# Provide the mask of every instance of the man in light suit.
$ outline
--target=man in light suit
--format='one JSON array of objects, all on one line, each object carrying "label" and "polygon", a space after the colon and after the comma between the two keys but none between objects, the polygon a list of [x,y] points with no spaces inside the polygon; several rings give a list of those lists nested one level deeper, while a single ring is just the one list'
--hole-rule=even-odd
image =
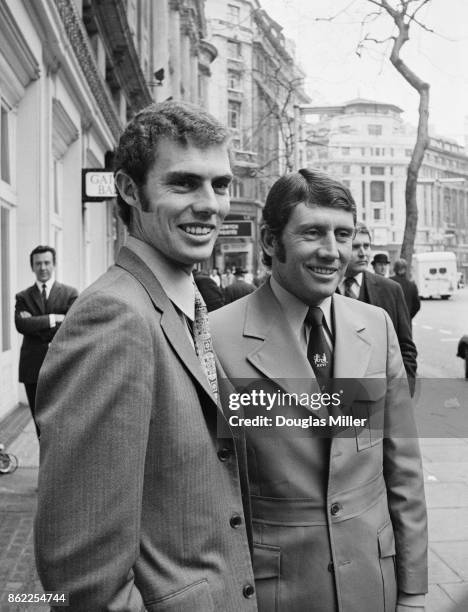
[{"label": "man in light suit", "polygon": [[417,351],[412,338],[411,321],[401,287],[393,281],[368,270],[369,260],[371,253],[371,239],[369,229],[362,223],[357,223],[351,258],[347,268],[345,277],[340,285],[340,293],[356,298],[362,301],[382,308],[387,311],[393,323],[398,339],[403,361],[407,374],[412,393],[414,389],[417,366]]},{"label": "man in light suit", "polygon": [[66,314],[78,295],[77,289],[55,281],[54,276],[56,261],[56,252],[54,248],[46,245],[38,245],[30,254],[30,262],[31,268],[36,278],[34,285],[16,294],[15,313],[15,324],[17,331],[24,336],[20,352],[19,369],[19,381],[24,383],[29,404],[38,436],[39,432],[35,417],[35,402],[37,383],[40,369],[45,358],[49,345],[63,321]]},{"label": "man in light suit", "polygon": [[[242,392],[229,403],[233,412],[242,398],[245,416],[262,415],[272,422],[245,421],[254,535],[254,568],[259,612],[422,612],[427,584],[427,534],[422,469],[412,409],[401,355],[392,323],[385,311],[335,293],[351,256],[356,207],[349,191],[341,184],[320,173],[302,170],[278,179],[269,192],[263,213],[262,242],[265,264],[271,266],[272,278],[254,293],[211,314],[211,325],[216,351],[227,375]],[[340,412],[353,419],[352,426],[331,427]],[[334,406],[321,389],[338,389]],[[311,391],[319,383],[320,393],[305,407],[303,397],[312,399]],[[260,391],[275,401],[274,407],[261,399]],[[239,420],[235,415],[230,420],[234,426]],[[366,417],[355,422],[354,415]]]},{"label": "man in light suit", "polygon": [[167,102],[150,106],[136,115],[121,137],[115,159],[119,211],[130,232],[127,244],[120,252],[115,265],[82,294],[54,342],[42,369],[38,390],[37,411],[42,433],[36,537],[36,556],[39,575],[46,591],[69,592],[72,611],[253,612],[257,610],[248,536],[249,519],[244,516],[242,496],[246,486],[246,473],[243,462],[245,445],[237,431],[218,438],[218,421],[224,422],[220,401],[226,392],[221,373],[214,358],[205,307],[193,283],[192,265],[209,257],[229,203],[228,188],[232,178],[227,147],[228,130],[201,109],[185,103]]}]

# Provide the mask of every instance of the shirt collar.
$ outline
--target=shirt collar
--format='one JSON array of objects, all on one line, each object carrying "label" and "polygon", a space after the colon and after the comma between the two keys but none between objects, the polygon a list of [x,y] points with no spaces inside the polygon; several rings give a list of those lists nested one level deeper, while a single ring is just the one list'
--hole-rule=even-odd
[{"label": "shirt collar", "polygon": [[[291,327],[293,332],[301,343],[304,338],[304,320],[310,307],[281,286],[272,276],[270,282],[272,291],[279,303]],[[317,305],[322,311],[329,330],[332,330],[332,317],[331,312],[332,300],[332,296],[327,296],[321,303]]]},{"label": "shirt collar", "polygon": [[195,298],[195,287],[192,274],[187,272],[162,255],[159,251],[150,245],[132,236],[128,236],[125,246],[142,259],[160,283],[164,291],[168,297],[180,311],[192,321],[194,320]]},{"label": "shirt collar", "polygon": [[[360,272],[355,276],[353,278],[358,287],[359,292],[363,281],[363,274],[364,273]],[[345,296],[345,279],[348,277],[345,275],[339,286],[340,293]]]},{"label": "shirt collar", "polygon": [[55,281],[53,275],[48,281],[42,282],[36,280],[36,285],[40,292],[42,292],[42,287],[45,283],[46,287],[46,292],[47,296],[49,295],[52,287]]}]

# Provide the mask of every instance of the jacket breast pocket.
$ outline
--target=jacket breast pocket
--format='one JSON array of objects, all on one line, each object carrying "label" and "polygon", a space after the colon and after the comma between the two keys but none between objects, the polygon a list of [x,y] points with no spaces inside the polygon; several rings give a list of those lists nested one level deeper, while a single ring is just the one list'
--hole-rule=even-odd
[{"label": "jacket breast pocket", "polygon": [[253,567],[257,597],[258,608],[259,612],[279,612],[280,564],[281,553],[280,547],[271,545],[261,544],[254,543],[253,558]]},{"label": "jacket breast pocket", "polygon": [[397,591],[395,565],[395,543],[392,523],[389,521],[379,530],[377,535],[378,539],[379,559],[383,588],[384,608],[385,612],[394,612],[396,607],[397,595]]},{"label": "jacket breast pocket", "polygon": [[362,425],[355,426],[355,433],[357,448],[358,451],[365,450],[382,442],[383,438],[386,394],[386,380],[378,378],[360,380],[360,387],[359,392],[354,399],[351,408],[351,412],[354,419],[361,419]]},{"label": "jacket breast pocket", "polygon": [[215,612],[214,604],[207,580],[202,579],[171,594],[149,602],[145,602],[145,607],[148,612]]}]

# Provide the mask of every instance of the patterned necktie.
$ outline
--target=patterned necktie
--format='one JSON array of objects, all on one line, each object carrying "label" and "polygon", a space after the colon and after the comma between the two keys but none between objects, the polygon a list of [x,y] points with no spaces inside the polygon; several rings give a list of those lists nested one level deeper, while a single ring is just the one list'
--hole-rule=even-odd
[{"label": "patterned necktie", "polygon": [[323,311],[318,307],[310,307],[305,320],[311,327],[307,351],[307,356],[310,363],[319,382],[324,382],[328,380],[332,377],[333,365],[333,356],[332,351],[326,339],[323,324]]},{"label": "patterned necktie", "polygon": [[42,289],[41,293],[43,306],[44,312],[45,314],[47,311],[47,300],[46,285],[44,282],[42,285]]},{"label": "patterned necktie", "polygon": [[345,296],[356,299],[358,298],[358,296],[356,292],[356,284],[357,284],[354,278],[355,277],[346,277],[344,281],[345,295]]},{"label": "patterned necktie", "polygon": [[209,325],[207,309],[202,297],[197,287],[195,285],[195,317],[193,325],[193,331],[194,343],[196,352],[209,383],[214,396],[218,401],[218,387],[215,360]]}]

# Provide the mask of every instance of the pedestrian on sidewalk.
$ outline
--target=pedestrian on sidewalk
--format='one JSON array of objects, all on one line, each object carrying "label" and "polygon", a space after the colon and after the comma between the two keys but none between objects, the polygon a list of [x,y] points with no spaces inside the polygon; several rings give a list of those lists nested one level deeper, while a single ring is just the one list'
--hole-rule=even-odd
[{"label": "pedestrian on sidewalk", "polygon": [[[230,168],[227,129],[201,108],[185,103],[168,101],[142,109],[131,121],[122,135],[115,156],[118,211],[130,234],[114,265],[81,295],[59,333],[41,371],[36,405],[41,432],[41,457],[35,541],[38,572],[46,591],[70,593],[70,611],[130,611],[155,610],[253,612],[257,610],[249,543],[249,521],[242,510],[246,487],[245,449],[239,433],[230,431],[219,401],[230,393],[213,352],[206,307],[192,279],[193,264],[208,260],[229,205]],[[218,438],[218,423],[225,425],[226,439]]]},{"label": "pedestrian on sidewalk", "polygon": [[56,252],[54,248],[44,245],[38,245],[30,254],[30,262],[31,268],[36,278],[36,282],[30,287],[16,294],[15,315],[16,330],[24,336],[20,352],[19,369],[19,381],[24,383],[27,397],[38,436],[39,430],[35,416],[35,401],[37,384],[39,372],[46,355],[49,345],[60,327],[69,309],[78,296],[77,290],[73,287],[55,281]]}]

